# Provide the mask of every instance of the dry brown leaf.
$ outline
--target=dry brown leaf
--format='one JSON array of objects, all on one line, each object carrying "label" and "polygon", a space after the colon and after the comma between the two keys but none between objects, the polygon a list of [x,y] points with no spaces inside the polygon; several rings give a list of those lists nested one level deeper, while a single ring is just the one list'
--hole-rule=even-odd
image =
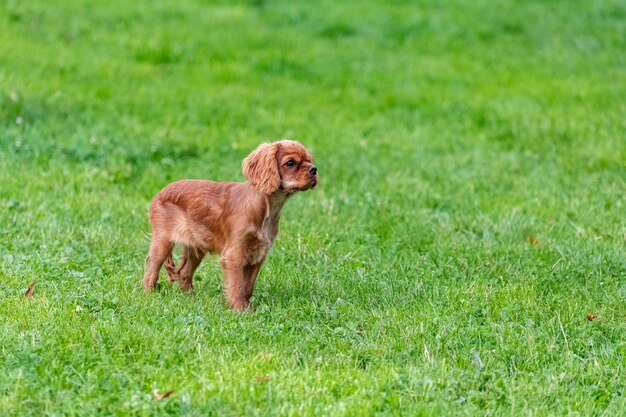
[{"label": "dry brown leaf", "polygon": [[587,314],[587,317],[588,321],[593,321],[593,320],[598,318],[598,315],[596,314]]},{"label": "dry brown leaf", "polygon": [[29,298],[33,298],[34,294],[34,291],[36,280],[33,280],[33,281],[25,292],[25,297]]},{"label": "dry brown leaf", "polygon": [[260,375],[255,378],[255,383],[258,384],[263,383],[267,383],[269,380],[269,376],[267,375]]},{"label": "dry brown leaf", "polygon": [[526,240],[529,244],[537,246],[540,245],[540,242],[535,236],[529,235],[527,237],[526,235]]},{"label": "dry brown leaf", "polygon": [[160,401],[161,400],[165,399],[172,395],[175,392],[173,391],[168,391],[164,394],[163,395],[159,394],[158,390],[154,388],[152,392],[155,399]]}]

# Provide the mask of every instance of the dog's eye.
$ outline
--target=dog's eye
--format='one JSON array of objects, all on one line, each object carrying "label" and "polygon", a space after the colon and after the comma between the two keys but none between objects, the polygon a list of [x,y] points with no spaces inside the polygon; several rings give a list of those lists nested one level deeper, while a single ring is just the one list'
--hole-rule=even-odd
[{"label": "dog's eye", "polygon": [[294,160],[288,160],[286,164],[287,166],[292,167],[296,165],[294,164],[296,164]]}]

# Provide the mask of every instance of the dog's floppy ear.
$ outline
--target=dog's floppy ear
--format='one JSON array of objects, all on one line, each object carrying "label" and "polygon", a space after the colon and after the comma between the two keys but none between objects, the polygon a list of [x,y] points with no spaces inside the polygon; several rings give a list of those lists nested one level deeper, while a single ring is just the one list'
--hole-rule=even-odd
[{"label": "dog's floppy ear", "polygon": [[271,194],[279,189],[281,180],[278,168],[276,157],[278,150],[278,144],[274,143],[263,143],[254,151],[243,160],[242,167],[244,176],[260,191],[267,194]]}]

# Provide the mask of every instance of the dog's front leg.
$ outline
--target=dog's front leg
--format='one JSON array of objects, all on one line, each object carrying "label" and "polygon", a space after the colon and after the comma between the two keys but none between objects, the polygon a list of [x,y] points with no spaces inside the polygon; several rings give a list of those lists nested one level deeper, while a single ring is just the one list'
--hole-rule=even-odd
[{"label": "dog's front leg", "polygon": [[246,286],[245,289],[245,298],[249,301],[253,293],[254,288],[256,279],[263,263],[264,259],[255,265],[246,265],[244,269],[244,277]]},{"label": "dog's front leg", "polygon": [[244,265],[245,261],[242,256],[227,255],[222,257],[221,262],[224,275],[224,282],[227,301],[232,308],[239,311],[246,311],[249,307],[249,298],[246,297],[247,291],[246,279],[244,272]]}]

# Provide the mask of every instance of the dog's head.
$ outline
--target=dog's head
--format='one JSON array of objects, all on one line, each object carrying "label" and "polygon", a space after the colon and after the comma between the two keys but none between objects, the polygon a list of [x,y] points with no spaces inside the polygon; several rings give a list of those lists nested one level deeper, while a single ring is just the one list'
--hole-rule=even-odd
[{"label": "dog's head", "polygon": [[290,140],[282,140],[277,142],[261,144],[258,148],[245,158],[242,165],[244,175],[250,182],[254,186],[263,193],[270,194],[280,190],[290,193],[307,190],[316,186],[318,181],[317,172],[311,153],[299,142]]}]

